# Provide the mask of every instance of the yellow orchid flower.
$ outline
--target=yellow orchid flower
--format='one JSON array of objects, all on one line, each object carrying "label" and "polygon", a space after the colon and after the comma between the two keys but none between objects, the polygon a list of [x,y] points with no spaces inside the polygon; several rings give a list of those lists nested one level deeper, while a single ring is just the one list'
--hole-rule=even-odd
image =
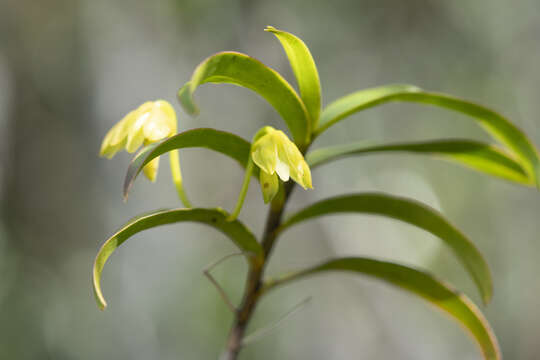
[{"label": "yellow orchid flower", "polygon": [[[142,144],[147,145],[171,136],[175,134],[177,130],[177,123],[176,114],[173,108],[167,101],[161,100],[150,102],[146,102],[126,115],[123,119],[111,128],[104,138],[101,148],[100,155],[110,159],[119,151],[124,148],[130,153],[135,152]],[[159,163],[159,158],[156,158],[146,165],[143,170],[146,177],[151,181],[155,181],[157,174]]]},{"label": "yellow orchid flower", "polygon": [[[174,110],[170,103],[164,100],[153,101],[145,102],[136,109],[130,112],[120,121],[112,127],[106,135],[101,146],[100,155],[110,159],[119,151],[124,149],[130,153],[134,152],[143,145],[148,145],[159,141],[174,135],[177,131],[177,118]],[[178,194],[185,206],[191,207],[186,195],[183,190],[178,151],[174,150],[170,152],[170,162],[173,180],[177,189]],[[159,164],[159,156],[144,166],[143,172],[150,181],[154,182],[157,176]]]},{"label": "yellow orchid flower", "polygon": [[231,221],[237,218],[239,214],[244,201],[255,164],[260,168],[259,176],[264,202],[268,203],[276,196],[279,190],[279,179],[285,182],[291,178],[305,189],[313,189],[310,169],[302,154],[295,144],[288,138],[286,134],[269,126],[266,126],[259,130],[254,137],[252,142],[249,160],[246,167],[246,171],[241,191],[235,208],[228,218]]},{"label": "yellow orchid flower", "polygon": [[251,150],[251,156],[252,160],[260,169],[260,182],[265,202],[269,202],[277,193],[279,187],[278,176],[283,182],[287,181],[291,178],[305,189],[312,188],[311,172],[303,156],[295,144],[281,131],[268,126],[260,130],[255,137]]}]

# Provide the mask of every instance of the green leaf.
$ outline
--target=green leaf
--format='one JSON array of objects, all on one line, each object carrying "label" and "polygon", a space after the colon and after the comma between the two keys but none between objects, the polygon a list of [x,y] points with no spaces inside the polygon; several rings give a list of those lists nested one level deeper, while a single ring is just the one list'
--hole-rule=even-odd
[{"label": "green leaf", "polygon": [[299,145],[304,145],[309,141],[310,129],[309,117],[304,104],[290,84],[278,73],[257,60],[244,54],[235,52],[222,52],[211,56],[198,65],[193,74],[191,80],[180,89],[178,95],[180,102],[186,111],[191,114],[198,114],[198,109],[193,100],[193,94],[198,86],[205,83],[227,83],[245,87],[257,93],[269,102],[277,111],[285,121],[295,140]]},{"label": "green leaf", "polygon": [[102,270],[109,256],[123,243],[132,236],[144,230],[163,225],[189,221],[201,223],[209,225],[220,231],[229,237],[240,250],[250,255],[250,261],[261,261],[262,253],[262,249],[253,234],[239,221],[226,221],[228,214],[224,211],[220,209],[206,209],[196,208],[194,209],[184,209],[162,210],[153,212],[133,219],[126,224],[106,241],[100,249],[95,259],[93,270],[93,284],[95,297],[99,307],[103,310],[107,305],[102,293],[100,282]]},{"label": "green leaf", "polygon": [[412,102],[432,105],[463,113],[472,117],[492,136],[508,148],[528,173],[531,180],[540,188],[540,159],[537,151],[522,131],[501,115],[490,109],[467,101],[444,94],[426,92],[415,86],[398,84],[385,86],[358,91],[337,100],[326,107],[321,115],[321,124],[314,132],[314,136],[319,135],[329,127],[349,115],[368,108],[391,101],[399,101]]},{"label": "green leaf", "polygon": [[344,213],[361,213],[384,216],[402,221],[418,227],[429,232],[443,240],[452,250],[465,267],[474,280],[482,296],[484,303],[488,303],[492,296],[492,281],[488,266],[481,254],[470,240],[449,222],[437,211],[425,205],[413,200],[381,193],[362,193],[335,197],[320,201],[299,211],[287,219],[283,224],[280,231],[300,222],[320,216]]},{"label": "green leaf", "polygon": [[[244,169],[250,156],[250,150],[251,144],[240,137],[231,133],[226,132],[209,128],[200,128],[186,131],[166,139],[158,143],[152,144],[142,149],[130,163],[125,179],[123,193],[126,200],[134,181],[145,165],[155,158],[167,152],[177,149],[197,147],[205,148],[219,152],[230,157],[238,162]],[[257,176],[258,172],[253,175]]]},{"label": "green leaf", "polygon": [[446,160],[449,160],[487,174],[525,185],[534,185],[521,165],[503,151],[494,146],[479,142],[469,140],[453,139],[411,143],[400,143],[377,145],[368,145],[364,142],[328,147],[315,150],[307,154],[306,159],[311,168],[342,158],[357,155],[365,155],[374,153],[399,152],[434,155]]},{"label": "green leaf", "polygon": [[321,109],[321,87],[318,72],[312,56],[307,46],[301,39],[290,33],[276,29],[269,25],[265,30],[274,34],[281,43],[289,59],[291,66],[296,78],[300,92],[301,97],[311,118],[312,128],[316,128]]},{"label": "green leaf", "polygon": [[502,359],[497,340],[488,322],[478,308],[471,300],[448,285],[438,280],[429,274],[409,267],[393,263],[366,258],[355,258],[343,258],[329,261],[309,269],[294,273],[273,281],[269,281],[265,289],[268,290],[303,277],[329,271],[338,271],[359,273],[382,280],[419,296],[450,315],[472,336],[481,349],[484,359],[489,360],[498,360]]}]

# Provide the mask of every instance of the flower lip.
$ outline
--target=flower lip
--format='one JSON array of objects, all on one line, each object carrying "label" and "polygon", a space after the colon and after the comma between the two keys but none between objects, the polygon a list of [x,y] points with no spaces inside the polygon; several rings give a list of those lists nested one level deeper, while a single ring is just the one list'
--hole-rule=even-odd
[{"label": "flower lip", "polygon": [[281,180],[285,182],[289,180],[290,176],[290,170],[288,165],[280,159],[278,157],[278,161],[275,168],[276,173],[277,173]]}]

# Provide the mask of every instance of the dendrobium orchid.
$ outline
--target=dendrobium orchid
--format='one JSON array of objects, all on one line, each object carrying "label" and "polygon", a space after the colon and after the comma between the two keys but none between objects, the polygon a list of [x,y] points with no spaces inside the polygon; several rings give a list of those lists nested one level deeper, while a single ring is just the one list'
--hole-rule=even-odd
[{"label": "dendrobium orchid", "polygon": [[281,131],[268,126],[260,130],[254,139],[251,150],[251,156],[252,160],[260,169],[260,182],[265,203],[269,202],[276,195],[279,188],[279,184],[278,177],[285,182],[291,178],[305,189],[313,189],[310,170],[303,156],[295,144]]},{"label": "dendrobium orchid", "polygon": [[[274,278],[269,278],[265,270],[284,231],[305,221],[333,214],[366,214],[382,216],[405,222],[438,237],[449,246],[474,281],[486,305],[493,294],[493,283],[488,264],[471,241],[437,211],[411,199],[375,192],[344,194],[315,202],[300,210],[283,216],[295,182],[305,189],[313,188],[310,167],[319,166],[345,157],[384,152],[407,152],[442,157],[484,173],[527,186],[540,185],[540,153],[524,134],[505,117],[487,108],[449,95],[425,91],[413,85],[396,84],[361,90],[341,98],[322,108],[320,80],[315,62],[306,44],[295,35],[269,26],[265,29],[277,37],[288,57],[297,85],[298,91],[274,70],[248,55],[232,51],[219,52],[207,58],[197,66],[190,78],[178,92],[178,99],[186,112],[194,116],[199,112],[193,97],[197,87],[207,83],[229,83],[254,91],[271,104],[287,126],[291,139],[283,131],[267,126],[260,129],[249,142],[234,134],[211,128],[192,129],[172,136],[177,130],[176,116],[170,104],[161,100],[147,103],[130,113],[110,130],[103,142],[101,155],[111,157],[122,148],[132,152],[142,145],[160,141],[142,149],[131,162],[124,181],[124,198],[136,177],[143,171],[151,180],[156,177],[158,158],[168,152],[173,180],[185,208],[153,211],[131,220],[105,242],[96,256],[93,271],[94,292],[99,308],[104,309],[106,304],[101,287],[101,278],[104,265],[118,247],[138,232],[159,226],[187,221],[208,225],[229,238],[240,251],[224,257],[206,268],[204,274],[216,288],[234,317],[226,348],[219,359],[236,360],[242,347],[284,319],[284,315],[272,325],[245,336],[247,327],[261,298],[274,288],[309,276],[330,271],[353,273],[370,276],[419,296],[439,308],[459,322],[480,346],[484,360],[502,360],[498,342],[486,318],[467,296],[424,272],[411,267],[365,257],[339,257]],[[395,100],[440,107],[470,116],[482,126],[499,145],[461,139],[372,145],[364,143],[337,144],[307,153],[313,141],[333,125],[355,113]],[[183,191],[178,150],[193,147],[210,149],[230,157],[244,167],[244,177],[234,209],[229,212],[219,207],[191,207]],[[211,269],[234,255],[246,256],[248,273],[240,279],[246,283],[238,305],[232,302],[225,291],[210,273]],[[238,218],[252,180],[256,175],[259,179],[264,202],[269,203],[266,223],[259,239]],[[209,192],[226,192],[231,189],[219,171],[214,171],[217,183]],[[297,310],[305,300],[286,314]]]}]

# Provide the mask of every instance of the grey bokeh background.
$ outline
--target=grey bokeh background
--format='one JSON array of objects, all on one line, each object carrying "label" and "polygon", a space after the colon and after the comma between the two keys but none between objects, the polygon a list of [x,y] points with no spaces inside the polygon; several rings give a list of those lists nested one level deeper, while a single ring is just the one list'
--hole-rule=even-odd
[{"label": "grey bokeh background", "polygon": [[[234,250],[222,235],[198,225],[181,224],[139,234],[112,257],[104,272],[104,289],[111,307],[100,313],[92,297],[90,278],[92,260],[101,242],[125,221],[142,211],[179,205],[164,161],[156,185],[139,179],[127,204],[121,202],[120,188],[130,156],[122,153],[109,162],[96,156],[104,133],[126,113],[146,100],[164,98],[176,105],[181,130],[201,126],[230,130],[248,139],[262,125],[283,126],[273,108],[247,90],[223,85],[202,87],[196,96],[203,112],[196,120],[186,116],[175,103],[175,93],[203,58],[220,50],[244,51],[280,71],[293,83],[287,59],[275,38],[261,30],[268,24],[296,33],[309,45],[319,68],[325,103],[359,88],[401,82],[462,96],[498,109],[525,130],[536,144],[540,144],[540,88],[539,1],[333,1],[167,1],[0,0],[0,359],[217,359],[232,317],[212,287],[203,277],[200,270],[215,259]],[[495,301],[484,311],[496,330],[506,359],[535,359],[539,351],[537,338],[540,328],[538,269],[540,193],[421,156],[377,156],[339,161],[313,172],[315,191],[294,193],[291,210],[327,196],[355,191],[376,190],[413,197],[438,208],[475,241],[488,259],[495,277]],[[372,280],[343,275],[327,275],[281,289],[262,301],[251,328],[263,327],[305,297],[312,296],[311,304],[244,352],[241,359],[479,359],[479,352],[456,324],[413,297]],[[288,231],[276,250],[270,273],[303,267],[338,254],[370,255],[427,268],[478,299],[473,285],[447,248],[431,236],[407,225],[373,217],[349,216],[310,222]],[[394,104],[364,112],[334,127],[318,140],[316,146],[359,140],[417,140],[456,136],[487,139],[477,126],[464,116],[415,105]],[[182,151],[183,170],[190,197],[201,206],[233,207],[243,174],[231,160],[204,150]],[[246,265],[234,258],[214,271],[235,300],[240,294]],[[260,234],[265,213],[259,191],[252,185],[241,218]]]}]

